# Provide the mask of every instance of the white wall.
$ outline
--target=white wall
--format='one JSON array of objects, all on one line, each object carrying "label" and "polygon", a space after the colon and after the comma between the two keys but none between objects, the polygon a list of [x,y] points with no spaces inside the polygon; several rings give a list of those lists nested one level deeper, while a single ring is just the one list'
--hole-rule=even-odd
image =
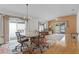
[{"label": "white wall", "polygon": [[34,19],[30,19],[27,24],[27,21],[26,23],[26,35],[36,35],[35,31],[38,31],[38,19],[32,18]]},{"label": "white wall", "polygon": [[[77,22],[76,20],[77,24],[77,33],[79,33],[79,10],[78,9],[77,16]],[[79,44],[79,34],[78,35],[78,40],[77,38],[78,41],[77,41]]]},{"label": "white wall", "polygon": [[77,17],[77,31],[79,34],[79,12],[78,10]]},{"label": "white wall", "polygon": [[[38,22],[39,22],[43,23],[42,20],[41,22],[39,18],[33,18],[29,20],[27,25],[27,21],[26,24],[26,35],[32,35],[30,36],[37,35],[39,34],[35,32],[38,31],[39,31],[38,25],[39,27]],[[43,22],[46,23],[46,28],[48,28],[48,22],[46,21],[47,22]],[[28,24],[28,29],[27,27]]]}]

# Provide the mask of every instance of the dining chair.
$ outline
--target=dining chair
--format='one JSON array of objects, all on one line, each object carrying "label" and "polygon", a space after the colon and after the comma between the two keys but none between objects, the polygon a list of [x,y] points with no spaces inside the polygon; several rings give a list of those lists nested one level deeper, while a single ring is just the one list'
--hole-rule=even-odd
[{"label": "dining chair", "polygon": [[[15,47],[15,50],[17,50],[17,48],[20,44],[21,45],[20,48],[21,46],[20,50],[23,51],[24,43],[30,40],[25,36],[20,34],[20,32],[16,32],[17,40],[18,43],[21,43]],[[28,47],[27,43],[26,46]]]}]

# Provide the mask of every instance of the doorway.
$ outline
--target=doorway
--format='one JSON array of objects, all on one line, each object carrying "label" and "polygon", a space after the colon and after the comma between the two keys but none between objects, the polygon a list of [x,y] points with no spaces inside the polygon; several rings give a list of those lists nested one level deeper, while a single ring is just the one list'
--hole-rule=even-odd
[{"label": "doorway", "polygon": [[25,29],[26,25],[26,22],[23,20],[18,19],[14,18],[10,18],[9,21],[9,46],[12,50],[16,45],[18,45],[16,34],[16,32],[20,32],[20,34],[25,35],[25,31],[26,27]]}]

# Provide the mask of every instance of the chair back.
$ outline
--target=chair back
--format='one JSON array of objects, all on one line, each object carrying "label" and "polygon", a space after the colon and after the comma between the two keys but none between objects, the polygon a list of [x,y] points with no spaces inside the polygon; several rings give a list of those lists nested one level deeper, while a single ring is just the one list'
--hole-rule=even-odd
[{"label": "chair back", "polygon": [[21,37],[20,32],[16,32],[17,40],[19,43],[21,41]]}]

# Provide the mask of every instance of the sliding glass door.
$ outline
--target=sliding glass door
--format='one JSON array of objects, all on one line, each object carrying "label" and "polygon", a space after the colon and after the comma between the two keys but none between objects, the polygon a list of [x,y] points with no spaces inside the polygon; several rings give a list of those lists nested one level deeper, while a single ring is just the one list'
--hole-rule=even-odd
[{"label": "sliding glass door", "polygon": [[17,31],[16,28],[16,23],[9,22],[9,40],[13,40],[17,38],[16,37],[15,32]]},{"label": "sliding glass door", "polygon": [[15,18],[11,19],[10,18],[9,25],[9,41],[12,40],[16,40],[16,32],[20,32],[22,34],[20,35],[25,35],[25,28],[26,26],[25,21],[21,20],[16,19],[18,20],[15,19]]}]

